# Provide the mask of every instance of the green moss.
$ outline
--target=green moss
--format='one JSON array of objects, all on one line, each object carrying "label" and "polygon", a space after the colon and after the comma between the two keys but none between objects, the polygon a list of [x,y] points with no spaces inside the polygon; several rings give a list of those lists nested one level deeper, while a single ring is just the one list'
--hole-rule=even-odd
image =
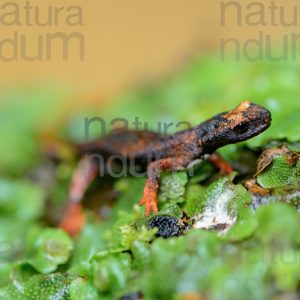
[{"label": "green moss", "polygon": [[28,263],[35,268],[38,272],[43,273],[50,273],[55,271],[59,265],[64,264],[68,261],[72,253],[73,247],[73,243],[70,237],[66,233],[61,230],[57,229],[44,229],[40,232],[34,232],[29,236],[27,241],[28,249],[27,248]]},{"label": "green moss", "polygon": [[166,173],[161,176],[161,182],[160,187],[159,200],[162,202],[170,201],[170,200],[176,203],[178,202],[182,202],[183,200],[183,196],[185,192],[185,186],[188,182],[188,178],[186,172],[179,172],[171,174]]},{"label": "green moss", "polygon": [[[182,219],[192,226],[193,222],[209,216],[212,223],[219,221],[219,215],[230,221],[231,227],[220,232],[212,226],[207,229],[190,229],[183,236],[164,239],[155,237],[156,229],[148,230],[146,225],[151,217],[144,217],[144,208],[137,205],[142,196],[145,179],[128,177],[115,180],[113,184],[118,196],[113,203],[110,216],[99,221],[92,212],[88,213],[87,223],[80,235],[72,239],[59,229],[49,229],[45,215],[54,214],[51,225],[55,224],[66,197],[69,180],[75,167],[74,160],[65,158],[49,174],[44,167],[42,176],[33,176],[37,165],[46,159],[36,136],[56,126],[62,112],[61,100],[70,94],[65,90],[46,87],[22,88],[6,90],[1,94],[0,109],[0,170],[3,174],[0,183],[0,299],[45,300],[118,299],[124,295],[135,293],[143,294],[145,299],[183,299],[187,294],[194,293],[208,299],[238,300],[243,299],[272,299],[279,295],[283,298],[297,293],[300,282],[299,269],[300,238],[298,232],[299,224],[300,162],[291,166],[283,156],[275,156],[271,164],[257,176],[258,185],[271,190],[268,195],[250,194],[239,181],[237,174],[222,177],[209,162],[204,161],[187,172],[162,173],[159,197],[159,213]],[[239,170],[255,169],[254,160],[265,147],[279,146],[284,139],[291,150],[299,152],[300,134],[300,84],[299,62],[276,63],[272,62],[220,61],[217,54],[194,60],[193,64],[166,82],[128,93],[106,109],[80,111],[58,134],[70,140],[79,141],[84,139],[82,116],[100,116],[109,121],[119,115],[133,122],[136,115],[143,122],[148,122],[149,128],[157,130],[157,122],[172,122],[187,121],[194,126],[215,114],[233,107],[246,98],[263,105],[272,112],[272,125],[269,130],[255,138],[237,145],[230,145],[221,149],[222,155]],[[244,163],[241,157],[252,159]],[[177,131],[175,124],[169,132]],[[94,127],[93,136],[99,136]]]},{"label": "green moss", "polygon": [[297,186],[295,185],[300,185],[300,161],[295,165],[290,165],[284,156],[277,156],[274,157],[271,165],[264,171],[258,175],[257,180],[259,184],[263,187],[268,188],[273,188],[292,185]]},{"label": "green moss", "polygon": [[0,299],[4,299],[27,300],[49,300],[53,299],[62,300],[70,300],[70,286],[73,281],[76,280],[77,276],[70,274],[63,274],[55,273],[48,275],[36,275],[31,278],[24,284],[19,286],[15,286],[11,285],[7,287],[0,290]]}]

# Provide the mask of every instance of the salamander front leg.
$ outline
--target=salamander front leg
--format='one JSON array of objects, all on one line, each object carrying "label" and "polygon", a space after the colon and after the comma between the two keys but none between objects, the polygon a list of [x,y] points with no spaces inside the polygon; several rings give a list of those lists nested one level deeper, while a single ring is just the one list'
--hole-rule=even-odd
[{"label": "salamander front leg", "polygon": [[154,213],[158,212],[157,202],[158,187],[159,189],[158,180],[156,179],[149,179],[149,177],[146,181],[144,190],[143,197],[140,201],[139,204],[140,206],[145,205],[145,215],[149,215],[152,210]]},{"label": "salamander front leg", "polygon": [[181,157],[177,158],[167,158],[158,160],[150,163],[147,169],[147,179],[145,185],[143,196],[138,205],[145,205],[145,215],[149,215],[152,210],[155,214],[158,210],[157,203],[157,199],[159,186],[159,182],[158,182],[160,174],[163,171],[179,170],[183,169],[187,167],[191,160],[187,157]]},{"label": "salamander front leg", "polygon": [[234,170],[231,165],[216,152],[212,154],[211,154],[208,159],[215,167],[219,169],[222,174],[227,175],[233,172]]}]

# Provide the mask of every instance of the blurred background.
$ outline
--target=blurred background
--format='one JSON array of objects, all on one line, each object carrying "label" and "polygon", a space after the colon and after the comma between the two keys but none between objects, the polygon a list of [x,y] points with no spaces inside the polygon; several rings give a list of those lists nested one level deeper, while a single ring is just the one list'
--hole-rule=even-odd
[{"label": "blurred background", "polygon": [[[57,0],[39,2],[18,0],[15,7],[11,5],[3,6],[1,12],[3,22],[10,24],[1,26],[1,41],[13,38],[15,31],[19,36],[18,40],[25,36],[25,49],[26,55],[33,58],[37,55],[38,49],[42,48],[42,56],[30,61],[21,58],[22,46],[19,40],[18,57],[9,61],[0,60],[1,71],[0,76],[2,86],[18,82],[52,81],[69,85],[73,88],[80,89],[89,96],[100,101],[107,97],[121,93],[128,87],[132,88],[150,80],[158,80],[175,72],[184,66],[196,55],[220,50],[221,39],[234,38],[243,41],[257,37],[260,30],[272,37],[272,42],[282,44],[282,35],[297,31],[297,26],[284,26],[279,20],[279,7],[283,5],[286,22],[292,22],[295,8],[300,11],[299,4],[297,0],[275,1],[277,25],[271,23],[272,14],[269,7],[273,1],[261,2],[245,1],[195,0],[183,1],[179,0],[147,1],[129,0],[125,1],[105,0],[96,1],[70,0],[62,2]],[[62,45],[58,42],[53,43],[51,59],[46,59],[46,47],[38,47],[38,38],[42,37],[42,44],[46,44],[46,35],[60,32],[66,34],[77,32],[81,34],[84,40],[84,57],[80,60],[78,40],[71,41],[67,60],[62,60]],[[260,10],[256,3],[262,3],[265,25],[259,25],[261,20]],[[11,57],[12,52],[11,44],[2,47],[7,57]],[[222,24],[222,5],[229,4],[225,13],[225,24]],[[18,10],[20,22],[17,22],[14,12]],[[26,22],[26,11],[30,18],[29,26]],[[247,17],[252,13],[252,19],[247,24]],[[242,20],[242,24],[238,26],[238,15]],[[62,8],[60,12],[54,13],[57,8]],[[241,13],[237,13],[237,2]],[[30,8],[25,9],[27,1]],[[80,18],[78,10],[74,6],[80,8]],[[2,1],[4,5],[10,2]],[[257,26],[251,25],[257,21]]]}]

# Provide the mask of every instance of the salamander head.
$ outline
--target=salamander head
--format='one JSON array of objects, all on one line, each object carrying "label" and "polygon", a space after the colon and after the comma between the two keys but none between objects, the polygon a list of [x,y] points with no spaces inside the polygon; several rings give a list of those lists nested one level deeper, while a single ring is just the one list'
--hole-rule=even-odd
[{"label": "salamander head", "polygon": [[200,136],[201,134],[200,142],[204,148],[211,152],[218,148],[228,144],[232,144],[247,140],[265,131],[271,124],[271,116],[270,112],[261,106],[248,101],[244,101],[233,110],[216,115],[216,116],[200,125]]}]

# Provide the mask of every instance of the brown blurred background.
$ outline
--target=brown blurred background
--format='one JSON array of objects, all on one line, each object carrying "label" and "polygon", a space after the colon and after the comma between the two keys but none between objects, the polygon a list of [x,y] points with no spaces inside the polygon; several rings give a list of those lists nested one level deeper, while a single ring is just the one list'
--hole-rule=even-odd
[{"label": "brown blurred background", "polygon": [[[1,25],[1,39],[13,37],[13,31],[26,35],[27,48],[33,55],[36,48],[38,35],[44,36],[48,33],[62,32],[67,34],[76,31],[83,35],[84,39],[85,56],[81,62],[78,58],[78,45],[70,43],[73,47],[68,61],[61,61],[61,47],[56,45],[52,59],[48,61],[36,61],[30,62],[20,59],[8,62],[0,61],[0,79],[3,86],[9,83],[23,81],[52,80],[69,84],[78,88],[85,94],[99,99],[121,93],[125,88],[135,86],[145,81],[158,79],[175,71],[188,62],[195,53],[203,53],[220,49],[220,39],[231,37],[242,39],[255,37],[260,27],[243,24],[238,27],[235,13],[231,10],[226,15],[226,26],[221,25],[221,0],[154,0],[150,1],[132,0],[69,0],[65,1],[54,0],[50,1],[28,1],[31,6],[37,6],[42,20],[46,20],[48,7],[68,7],[76,5],[82,8],[84,26],[71,26],[65,23],[65,18],[69,15],[66,11],[61,13],[58,22],[59,26],[5,26]],[[266,32],[270,32],[274,38],[282,36],[283,32],[295,31],[295,27],[275,26],[268,25],[261,28]],[[285,15],[292,15],[294,6],[300,7],[299,1],[293,0],[275,1],[279,5],[285,5]],[[25,12],[21,10],[26,1],[19,0],[14,2],[18,4],[20,9],[20,17],[24,19]],[[247,12],[247,6],[254,1],[238,1],[244,7],[243,14]],[[1,13],[8,13],[13,7],[2,8]],[[270,21],[270,11],[265,11],[266,18]],[[261,1],[267,8],[270,1]],[[4,0],[0,0],[2,4],[9,3]],[[13,20],[11,15],[5,20]]]}]

